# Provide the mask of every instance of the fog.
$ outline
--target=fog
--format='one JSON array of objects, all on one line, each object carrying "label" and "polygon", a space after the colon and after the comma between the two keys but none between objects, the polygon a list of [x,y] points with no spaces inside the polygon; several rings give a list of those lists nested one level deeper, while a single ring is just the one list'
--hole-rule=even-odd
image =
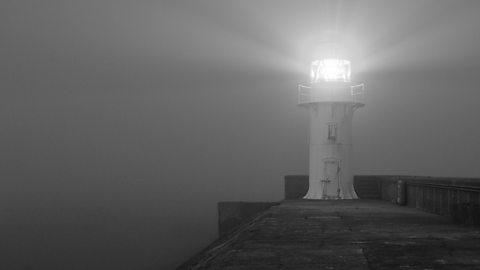
[{"label": "fog", "polygon": [[306,174],[308,170],[308,113],[297,106],[296,85],[307,81],[309,60],[333,53],[352,60],[353,78],[367,86],[366,106],[356,112],[354,122],[355,174],[402,174],[474,177],[480,176],[479,156],[480,116],[478,77],[480,70],[480,1],[107,1],[15,1],[3,0],[0,8],[0,269],[172,269],[214,240],[217,234],[217,201],[278,201],[283,197],[283,176],[287,174]]}]

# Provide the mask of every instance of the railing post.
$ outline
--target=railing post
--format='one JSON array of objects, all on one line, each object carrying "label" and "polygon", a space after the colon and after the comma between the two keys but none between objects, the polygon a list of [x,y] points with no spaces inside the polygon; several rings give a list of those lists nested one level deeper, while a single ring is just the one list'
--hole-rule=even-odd
[{"label": "railing post", "polygon": [[400,180],[398,180],[397,183],[397,204],[401,205],[405,205],[406,203],[406,186],[404,181]]}]

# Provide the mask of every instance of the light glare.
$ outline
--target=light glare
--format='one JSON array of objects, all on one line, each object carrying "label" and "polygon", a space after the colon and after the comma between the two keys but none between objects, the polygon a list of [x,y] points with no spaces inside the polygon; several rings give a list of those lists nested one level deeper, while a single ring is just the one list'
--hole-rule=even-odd
[{"label": "light glare", "polygon": [[311,79],[311,83],[326,82],[350,82],[351,72],[351,68],[350,61],[341,59],[325,59],[319,60],[312,61],[311,66],[311,71],[310,75]]}]

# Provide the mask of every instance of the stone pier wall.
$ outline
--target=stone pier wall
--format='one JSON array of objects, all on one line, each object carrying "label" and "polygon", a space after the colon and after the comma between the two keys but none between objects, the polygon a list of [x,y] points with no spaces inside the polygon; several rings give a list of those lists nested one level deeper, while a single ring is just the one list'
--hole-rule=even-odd
[{"label": "stone pier wall", "polygon": [[218,202],[218,221],[219,235],[221,236],[231,230],[237,226],[242,224],[252,217],[259,213],[264,211],[272,206],[277,205],[279,202]]},{"label": "stone pier wall", "polygon": [[[461,224],[469,225],[480,226],[480,178],[438,177],[410,176],[372,175],[359,175],[354,177],[354,185],[359,198],[366,199],[380,199],[394,203],[420,209],[429,212],[449,217]],[[285,199],[298,199],[302,197],[308,189],[308,175],[289,175],[285,177]]]}]

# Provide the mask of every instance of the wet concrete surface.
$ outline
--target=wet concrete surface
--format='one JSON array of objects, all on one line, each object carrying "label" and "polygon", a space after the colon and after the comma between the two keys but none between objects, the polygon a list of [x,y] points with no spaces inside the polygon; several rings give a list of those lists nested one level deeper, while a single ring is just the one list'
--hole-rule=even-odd
[{"label": "wet concrete surface", "polygon": [[194,269],[227,269],[231,270],[262,269],[474,269],[480,269],[480,231],[476,228],[466,227],[454,224],[444,217],[428,213],[412,208],[399,206],[379,200],[347,200],[329,201],[293,200],[284,202],[264,212],[251,221],[210,246],[189,268]]}]

